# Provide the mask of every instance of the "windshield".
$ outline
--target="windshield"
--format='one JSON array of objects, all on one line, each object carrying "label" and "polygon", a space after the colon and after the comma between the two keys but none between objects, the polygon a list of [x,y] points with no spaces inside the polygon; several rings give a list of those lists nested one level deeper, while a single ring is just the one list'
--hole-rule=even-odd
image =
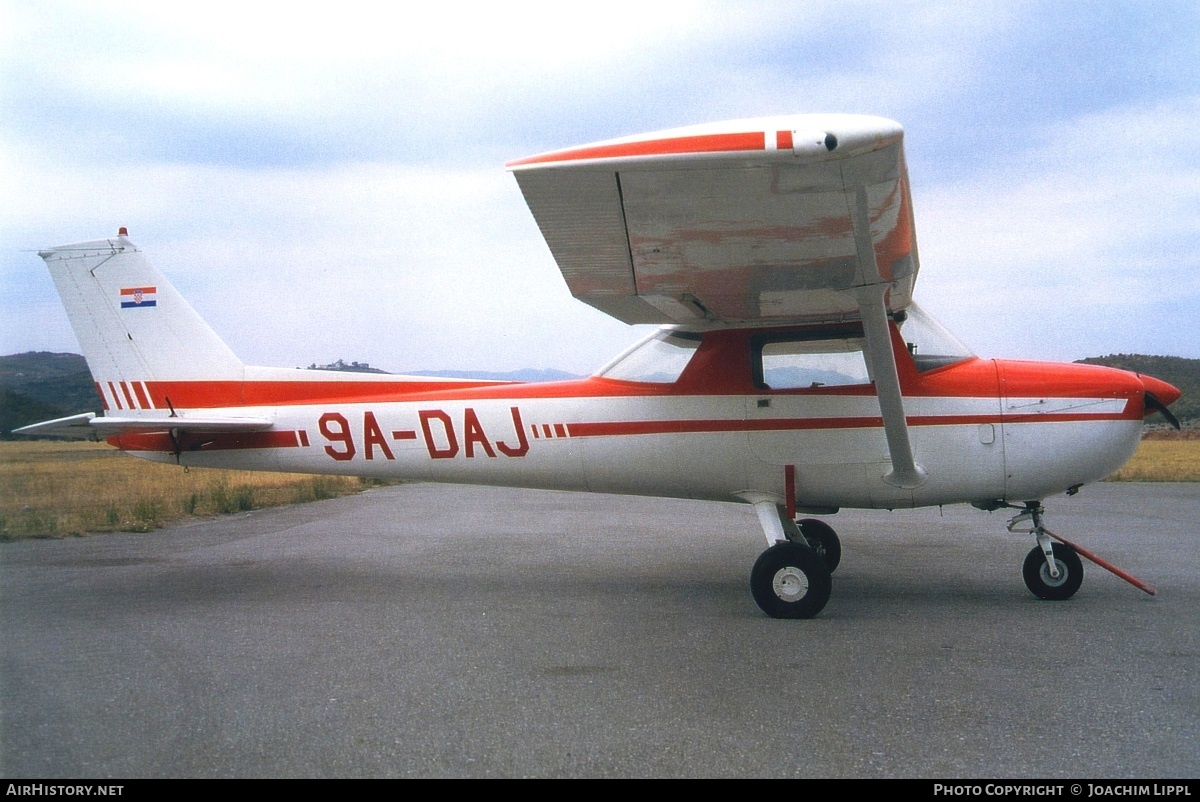
[{"label": "windshield", "polygon": [[952,334],[913,302],[906,311],[907,317],[898,325],[904,340],[918,370],[922,372],[958,362],[974,356],[972,352]]},{"label": "windshield", "polygon": [[595,375],[600,377],[625,381],[660,383],[671,383],[676,382],[695,353],[701,339],[700,334],[668,331],[656,333],[619,357]]}]

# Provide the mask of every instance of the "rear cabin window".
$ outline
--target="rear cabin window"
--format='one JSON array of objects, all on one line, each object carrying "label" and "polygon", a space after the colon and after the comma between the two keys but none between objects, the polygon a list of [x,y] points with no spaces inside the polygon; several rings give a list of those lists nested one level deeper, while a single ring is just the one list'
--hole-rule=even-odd
[{"label": "rear cabin window", "polygon": [[755,381],[761,388],[776,390],[804,389],[869,384],[871,380],[864,354],[865,340],[861,337],[815,337],[811,335],[798,335],[793,338],[773,336],[761,338],[755,341]]},{"label": "rear cabin window", "polygon": [[605,378],[626,381],[668,384],[677,381],[695,354],[701,340],[700,334],[682,332],[660,331],[620,357],[597,374]]}]

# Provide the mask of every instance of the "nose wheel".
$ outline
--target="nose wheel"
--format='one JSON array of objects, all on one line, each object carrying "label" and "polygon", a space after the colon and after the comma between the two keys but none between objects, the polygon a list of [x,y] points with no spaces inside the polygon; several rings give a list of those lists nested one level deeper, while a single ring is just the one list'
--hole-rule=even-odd
[{"label": "nose wheel", "polygon": [[1008,524],[1009,531],[1034,534],[1037,544],[1027,556],[1023,565],[1023,578],[1030,591],[1039,599],[1057,601],[1069,599],[1079,590],[1083,580],[1083,565],[1076,549],[1064,542],[1054,542],[1042,523],[1043,508],[1037,503],[1028,503],[1024,512],[1015,516]]},{"label": "nose wheel", "polygon": [[1028,589],[1040,599],[1057,601],[1071,598],[1080,587],[1083,580],[1083,567],[1081,559],[1073,548],[1061,543],[1052,543],[1053,562],[1057,576],[1052,575],[1050,565],[1040,546],[1033,548],[1026,557],[1023,567],[1023,576]]}]

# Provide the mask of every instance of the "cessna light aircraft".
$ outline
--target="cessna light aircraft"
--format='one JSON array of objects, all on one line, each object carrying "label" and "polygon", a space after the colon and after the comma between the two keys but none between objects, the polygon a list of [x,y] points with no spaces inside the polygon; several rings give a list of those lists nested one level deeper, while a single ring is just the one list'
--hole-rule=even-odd
[{"label": "cessna light aircraft", "polygon": [[754,506],[768,545],[751,572],[752,597],[770,617],[812,617],[826,605],[841,549],[833,528],[810,515],[835,513],[841,507],[892,509],[958,503],[1020,510],[1008,528],[1032,534],[1035,544],[1024,564],[1025,583],[1041,599],[1068,599],[1083,581],[1078,551],[1044,528],[1042,499],[1106,477],[1133,455],[1145,415],[1167,411],[1180,391],[1154,378],[1096,366],[978,359],[912,301],[918,261],[901,125],[883,118],[842,115],[797,115],[683,128],[545,153],[508,163],[574,297],[628,324],[662,324],[659,330],[587,379],[539,384],[349,374],[245,366],[125,235],[42,251],[103,399],[104,415],[91,413],[25,427],[26,434],[86,429],[134,456],[182,465],[337,474],[743,502]]}]

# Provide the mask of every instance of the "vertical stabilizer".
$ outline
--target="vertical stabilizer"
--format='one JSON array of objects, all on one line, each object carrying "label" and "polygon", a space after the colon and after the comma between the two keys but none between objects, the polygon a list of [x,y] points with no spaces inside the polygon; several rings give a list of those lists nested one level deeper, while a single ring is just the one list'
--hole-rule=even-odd
[{"label": "vertical stabilizer", "polygon": [[147,382],[194,380],[242,381],[245,367],[222,340],[184,300],[162,274],[152,267],[122,230],[120,237],[58,246],[39,253],[48,266],[92,374],[108,404],[131,409],[146,409],[139,401]]}]

